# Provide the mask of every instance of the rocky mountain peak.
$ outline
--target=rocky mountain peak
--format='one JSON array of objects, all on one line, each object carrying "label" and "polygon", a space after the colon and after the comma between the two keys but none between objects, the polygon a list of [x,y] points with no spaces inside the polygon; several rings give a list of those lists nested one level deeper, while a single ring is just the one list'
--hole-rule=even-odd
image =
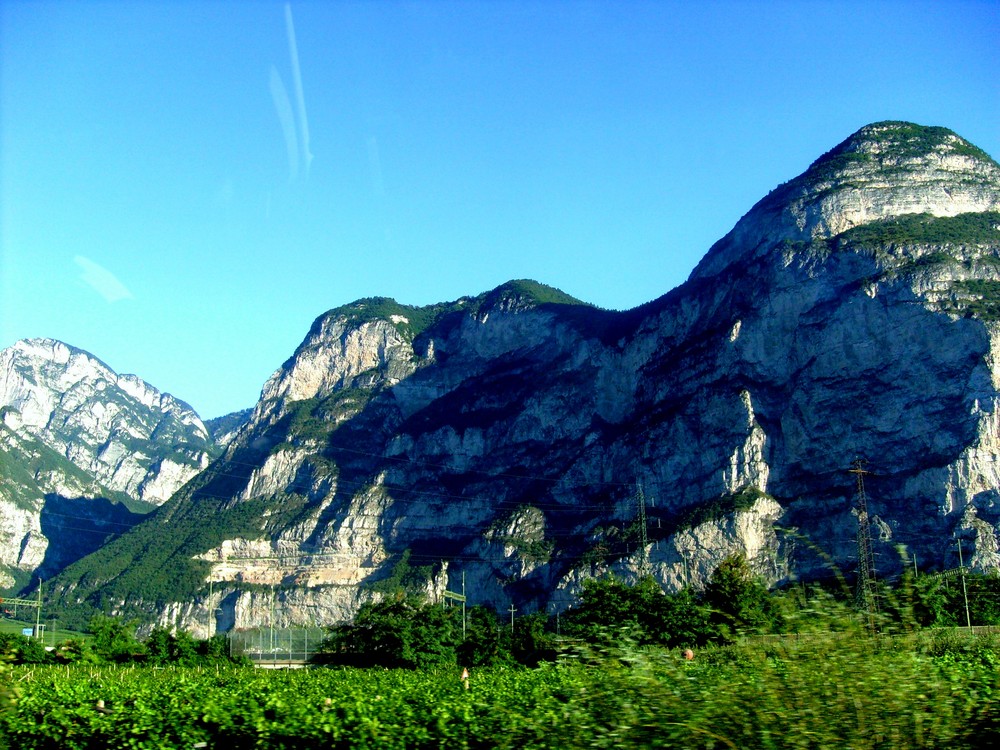
[{"label": "rocky mountain peak", "polygon": [[526,310],[549,304],[572,305],[583,305],[584,303],[556,288],[531,280],[512,280],[476,298],[470,300],[480,316],[484,316],[494,312],[513,312]]},{"label": "rocky mountain peak", "polygon": [[52,339],[41,338],[22,340],[0,352],[0,402],[4,423],[11,429],[37,439],[95,477],[102,485],[144,502],[160,505],[182,484],[206,465],[213,445],[205,425],[188,405],[158,390],[135,375],[120,375],[89,353]]},{"label": "rocky mountain peak", "polygon": [[856,226],[916,213],[947,218],[966,213],[1000,210],[1000,166],[991,157],[947,128],[922,126],[906,122],[888,121],[866,125],[815,161],[803,174],[779,186],[753,207],[726,236],[716,243],[692,274],[692,279],[713,277],[731,268],[765,256],[784,242],[807,242],[836,236]]},{"label": "rocky mountain peak", "polygon": [[493,315],[520,313],[548,305],[585,305],[580,301],[555,288],[530,280],[512,280],[478,296],[464,297],[452,302],[423,306],[406,305],[388,297],[363,298],[328,311],[315,320],[309,333],[293,355],[265,384],[260,402],[250,422],[254,425],[270,424],[285,415],[293,402],[325,398],[342,389],[369,389],[395,385],[412,374],[419,367],[434,360],[436,345],[469,322],[484,323]]},{"label": "rocky mountain peak", "polygon": [[364,299],[321,315],[293,356],[266,385],[254,415],[220,459],[178,493],[162,512],[52,580],[53,597],[73,606],[107,608],[175,627],[202,628],[214,616],[214,631],[257,626],[270,620],[265,587],[280,586],[281,625],[342,620],[416,570],[420,590],[452,588],[460,574],[470,603],[554,612],[573,601],[584,579],[610,571],[633,580],[645,570],[669,590],[702,585],[725,555],[740,551],[766,581],[829,575],[829,562],[853,570],[858,517],[851,513],[856,484],[850,465],[859,454],[873,460],[867,486],[880,577],[899,567],[895,544],[906,544],[930,571],[956,567],[954,536],[969,542],[971,564],[982,570],[1000,567],[1000,231],[1000,170],[989,158],[945,129],[882,122],[859,131],[755,206],[711,251],[691,282],[640,308],[618,314],[589,307],[537,282],[513,281],[480,295],[422,308],[383,298]]}]

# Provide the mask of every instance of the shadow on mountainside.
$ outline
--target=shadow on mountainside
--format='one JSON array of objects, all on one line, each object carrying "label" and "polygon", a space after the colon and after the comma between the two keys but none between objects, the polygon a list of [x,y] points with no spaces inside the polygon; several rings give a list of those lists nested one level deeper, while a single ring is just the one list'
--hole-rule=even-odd
[{"label": "shadow on mountainside", "polygon": [[131,512],[125,506],[102,497],[96,498],[82,497],[70,498],[54,493],[45,494],[44,504],[40,514],[40,524],[42,533],[49,541],[45,556],[36,574],[44,580],[49,580],[71,564],[100,548],[112,539],[126,532],[147,516]]}]

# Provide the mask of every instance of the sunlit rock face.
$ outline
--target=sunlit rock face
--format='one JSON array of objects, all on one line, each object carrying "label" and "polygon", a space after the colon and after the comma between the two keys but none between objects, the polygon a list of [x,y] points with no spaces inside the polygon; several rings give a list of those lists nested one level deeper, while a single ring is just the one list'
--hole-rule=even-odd
[{"label": "sunlit rock face", "polygon": [[[58,584],[78,602],[110,591],[127,611],[141,611],[160,622],[199,629],[206,622],[237,628],[267,623],[260,586],[274,587],[285,624],[342,619],[393,584],[441,594],[463,588],[470,603],[552,612],[571,604],[584,578],[612,571],[628,579],[650,573],[668,590],[703,585],[725,555],[742,553],[769,583],[829,573],[830,561],[850,574],[855,565],[857,476],[849,471],[858,457],[868,460],[864,481],[880,575],[899,567],[895,544],[904,543],[928,569],[954,566],[958,536],[980,570],[996,566],[1000,440],[997,341],[1000,330],[1000,214],[1000,167],[950,130],[881,122],[862,129],[756,205],[707,255],[686,283],[654,302],[624,313],[597,310],[534,282],[512,282],[486,294],[423,309],[368,299],[319,317],[303,344],[265,385],[260,403],[221,458],[178,496],[171,522],[212,518],[218,529],[210,540],[178,546],[193,564],[190,589],[176,595],[164,587],[131,599],[124,580],[91,590],[69,578]],[[165,520],[144,534],[167,533]]]},{"label": "sunlit rock face", "polygon": [[989,156],[945,128],[927,128],[906,123],[888,122],[868,125],[815,161],[804,174],[778,187],[752,208],[709,252],[694,272],[691,278],[708,278],[735,264],[743,264],[768,253],[781,241],[808,241],[837,235],[853,227],[908,214],[929,214],[939,217],[952,217],[960,214],[1000,210],[997,188],[1000,168]]},{"label": "sunlit rock face", "polygon": [[32,574],[54,575],[64,564],[91,551],[135,522],[134,515],[121,505],[136,500],[148,507],[163,504],[175,491],[205,467],[215,449],[201,420],[188,406],[132,375],[119,375],[88,353],[51,339],[29,339],[0,351],[0,457],[6,468],[0,481],[0,532],[4,537],[0,568],[9,571],[1,585],[8,589]]},{"label": "sunlit rock face", "polygon": [[204,424],[190,407],[168,394],[163,394],[135,375],[119,375],[88,353],[47,338],[20,341],[0,353],[0,407],[6,410],[5,420],[16,430],[36,437],[110,488],[154,505],[162,504],[180,486],[207,465],[212,444]]}]

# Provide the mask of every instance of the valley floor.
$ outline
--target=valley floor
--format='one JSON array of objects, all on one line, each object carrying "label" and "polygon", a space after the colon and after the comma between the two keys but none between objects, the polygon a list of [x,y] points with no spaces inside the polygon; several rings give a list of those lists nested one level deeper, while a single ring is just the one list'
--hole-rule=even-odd
[{"label": "valley floor", "polygon": [[873,640],[844,635],[770,644],[758,642],[701,651],[688,661],[681,653],[646,649],[581,650],[565,653],[560,662],[533,669],[474,669],[465,682],[459,670],[421,671],[324,668],[273,671],[248,668],[166,668],[69,665],[12,667],[0,711],[0,744],[13,748],[356,748],[856,748],[970,748],[994,745],[1000,738],[1000,640],[993,636],[958,637],[944,633],[931,637]]}]

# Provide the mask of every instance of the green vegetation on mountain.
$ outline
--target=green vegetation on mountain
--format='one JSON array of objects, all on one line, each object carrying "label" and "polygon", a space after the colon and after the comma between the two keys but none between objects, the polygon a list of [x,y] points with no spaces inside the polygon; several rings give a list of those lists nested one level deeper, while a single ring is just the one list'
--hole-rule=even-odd
[{"label": "green vegetation on mountain", "polygon": [[883,121],[866,126],[815,160],[804,173],[772,190],[758,205],[781,210],[789,201],[808,193],[823,192],[850,184],[852,172],[857,168],[878,169],[882,174],[905,173],[909,168],[907,162],[928,154],[937,153],[969,157],[987,164],[999,166],[988,154],[945,127],[926,126],[900,121]]},{"label": "green vegetation on mountain", "polygon": [[866,127],[861,132],[877,131],[879,141],[883,146],[883,150],[896,159],[906,159],[915,158],[942,149],[951,154],[970,157],[989,163],[997,164],[986,152],[963,139],[950,129],[939,126],[926,126],[904,121],[881,121]]},{"label": "green vegetation on mountain", "polygon": [[[814,161],[799,179],[805,182],[822,183],[838,177],[852,166],[865,164],[876,160],[889,159],[895,162],[911,160],[935,152],[941,152],[959,156],[967,156],[986,163],[997,164],[988,154],[959,136],[948,128],[936,126],[926,126],[900,121],[882,121],[866,126]],[[865,143],[877,140],[878,149],[866,148]]]},{"label": "green vegetation on mountain", "polygon": [[0,461],[0,492],[20,509],[34,510],[38,499],[44,498],[49,491],[40,483],[45,476],[60,484],[77,485],[89,497],[105,499],[114,505],[120,505],[132,513],[141,514],[149,513],[156,507],[149,503],[134,499],[124,493],[112,490],[96,482],[92,476],[63,456],[37,439],[23,433],[15,433],[0,422]]},{"label": "green vegetation on mountain", "polygon": [[285,435],[284,441],[275,446],[274,450],[306,442],[325,442],[337,425],[354,416],[366,406],[375,394],[375,388],[340,388],[326,397],[305,399],[291,402],[279,428],[283,430]]},{"label": "green vegetation on mountain", "polygon": [[1000,212],[977,212],[948,217],[938,217],[925,213],[904,215],[857,226],[843,232],[831,240],[835,248],[847,248],[895,245],[1000,245]]},{"label": "green vegetation on mountain", "polygon": [[214,441],[217,440],[222,436],[231,432],[247,422],[252,412],[252,408],[248,408],[240,411],[230,413],[216,418],[204,420],[204,423]]},{"label": "green vegetation on mountain", "polygon": [[450,314],[461,313],[477,315],[481,312],[512,302],[533,306],[565,305],[570,306],[589,306],[579,300],[553,287],[531,280],[514,280],[501,285],[495,289],[474,297],[463,297],[453,302],[419,306],[402,304],[391,298],[385,297],[364,298],[329,311],[318,319],[316,325],[321,321],[331,317],[344,317],[351,325],[359,325],[376,320],[391,321],[401,333],[411,339],[416,337]]},{"label": "green vegetation on mountain", "polygon": [[973,315],[981,320],[992,322],[1000,321],[1000,281],[994,280],[977,279],[977,280],[958,281],[953,283],[953,288],[960,296],[957,306],[959,310]]},{"label": "green vegetation on mountain", "polygon": [[39,478],[46,475],[65,478],[64,482],[90,489],[94,494],[125,505],[131,509],[148,510],[144,505],[131,500],[127,495],[109,490],[97,484],[92,476],[37,439],[23,433],[15,433],[0,421],[0,490],[5,498],[12,499],[16,507],[23,509],[35,509],[37,500],[43,497],[48,491],[39,484]]},{"label": "green vegetation on mountain", "polygon": [[297,516],[305,504],[305,498],[292,493],[283,494],[280,498],[257,498],[233,503],[221,493],[214,495],[216,473],[210,468],[141,524],[85,558],[71,565],[50,583],[56,597],[55,608],[60,618],[79,626],[94,614],[110,611],[112,602],[132,616],[145,617],[167,602],[188,599],[204,587],[211,563],[194,558],[232,538],[262,539]]},{"label": "green vegetation on mountain", "polygon": [[682,514],[675,527],[676,531],[693,528],[705,523],[714,522],[734,513],[750,510],[759,499],[771,497],[755,487],[746,487],[734,493],[725,494],[715,499],[701,503],[687,510]]},{"label": "green vegetation on mountain", "polygon": [[410,549],[405,549],[394,563],[388,577],[369,584],[372,591],[389,595],[405,595],[410,596],[422,594],[435,573],[434,565],[413,565],[410,561],[412,553]]}]

